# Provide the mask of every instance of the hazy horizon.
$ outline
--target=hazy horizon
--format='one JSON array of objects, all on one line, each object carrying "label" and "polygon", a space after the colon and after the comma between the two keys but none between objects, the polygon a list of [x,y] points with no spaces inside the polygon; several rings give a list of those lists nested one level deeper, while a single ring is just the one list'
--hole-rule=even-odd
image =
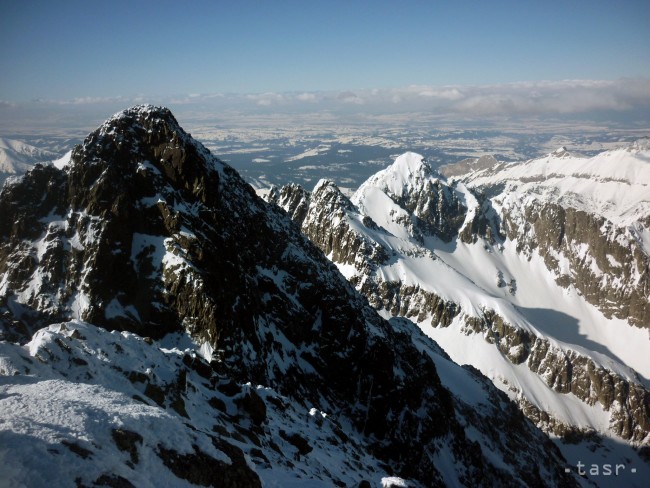
[{"label": "hazy horizon", "polygon": [[418,151],[437,164],[490,153],[509,161],[538,157],[564,144],[577,153],[592,154],[650,134],[650,34],[645,24],[650,15],[650,3],[630,0],[621,4],[599,1],[523,3],[514,1],[479,2],[433,2],[345,1],[315,2],[197,1],[182,7],[172,1],[91,3],[72,0],[57,3],[31,0],[3,3],[0,19],[0,63],[7,67],[0,79],[0,137],[15,139],[59,154],[67,151],[110,116],[133,105],[146,103],[168,107],[187,131],[258,186],[296,181],[309,185],[323,176],[352,188],[372,172],[387,165],[402,151]]},{"label": "hazy horizon", "polygon": [[513,1],[481,2],[406,2],[399,5],[387,1],[319,2],[198,1],[182,8],[172,1],[89,3],[76,0],[55,3],[31,0],[23,2],[4,2],[0,19],[0,63],[6,67],[0,80],[0,130],[21,126],[57,128],[57,124],[92,126],[119,110],[138,103],[164,104],[183,117],[199,119],[308,114],[310,121],[332,117],[352,123],[417,114],[417,119],[446,119],[535,118],[602,122],[636,127],[650,124],[650,32],[645,24],[650,16],[650,2],[632,0],[620,3],[600,1],[550,2],[523,4]]}]

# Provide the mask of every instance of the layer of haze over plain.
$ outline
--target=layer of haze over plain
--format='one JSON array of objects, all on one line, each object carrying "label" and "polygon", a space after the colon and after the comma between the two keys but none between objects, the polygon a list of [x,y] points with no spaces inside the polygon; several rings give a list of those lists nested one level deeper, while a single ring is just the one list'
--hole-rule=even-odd
[{"label": "layer of haze over plain", "polygon": [[[589,154],[650,133],[650,2],[645,0],[607,1],[383,1],[196,1],[184,3],[165,1],[60,2],[0,0],[0,63],[5,67],[0,78],[0,135],[59,152],[66,150],[113,113],[139,102],[168,106],[187,130],[260,186],[288,178],[308,183],[321,176],[332,176],[352,187],[406,149],[420,151],[440,164],[489,152],[510,160],[538,156],[560,143]],[[370,169],[355,173],[359,163],[369,163]],[[333,175],[325,170],[339,165]]]}]

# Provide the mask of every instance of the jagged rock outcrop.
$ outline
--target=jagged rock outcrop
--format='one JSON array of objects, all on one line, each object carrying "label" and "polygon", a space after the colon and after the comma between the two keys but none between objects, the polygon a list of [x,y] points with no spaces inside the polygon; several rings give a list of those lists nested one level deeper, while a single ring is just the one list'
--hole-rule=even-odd
[{"label": "jagged rock outcrop", "polygon": [[[453,302],[445,300],[433,293],[427,291],[416,285],[406,285],[400,282],[388,281],[363,280],[359,284],[358,288],[368,299],[371,305],[378,309],[387,310],[391,315],[409,318],[417,322],[429,321],[434,326],[448,326],[460,311],[460,307]],[[358,278],[354,277],[350,280],[353,284],[357,283]]]},{"label": "jagged rock outcrop", "polygon": [[287,212],[291,219],[301,225],[307,214],[309,205],[310,193],[297,184],[292,183],[284,186],[282,188],[272,187],[266,198],[266,200],[275,204],[282,208]]},{"label": "jagged rock outcrop", "polygon": [[457,234],[465,220],[467,209],[456,192],[445,183],[422,156],[414,153],[406,153],[396,159],[393,165],[373,176],[359,188],[352,200],[362,214],[372,217],[373,209],[363,204],[363,194],[380,191],[382,198],[388,197],[397,207],[391,212],[391,219],[408,230],[411,237],[422,244],[426,236],[435,236],[446,242],[451,241]]},{"label": "jagged rock outcrop", "polygon": [[332,181],[322,179],[310,194],[297,184],[286,185],[279,190],[271,191],[267,198],[269,202],[273,203],[284,209],[291,218],[300,226],[303,233],[335,262],[363,267],[373,263],[381,264],[387,261],[391,251],[373,240],[366,237],[363,230],[381,232],[377,225],[368,216],[362,216],[355,210],[354,206]]},{"label": "jagged rock outcrop", "polygon": [[494,245],[503,242],[507,236],[503,232],[501,228],[501,219],[487,194],[481,192],[466,190],[476,201],[476,205],[472,210],[470,214],[470,218],[465,221],[463,226],[458,233],[458,239],[462,242],[469,244],[475,243],[481,238],[490,245]]},{"label": "jagged rock outcrop", "polygon": [[[22,338],[24,345],[0,343],[9,359],[0,361],[11,394],[0,398],[36,401],[30,413],[34,418],[45,401],[23,385],[31,373],[38,382],[51,376],[58,379],[50,385],[57,398],[83,379],[83,397],[110,418],[137,412],[134,402],[144,402],[147,413],[167,420],[184,444],[178,447],[132,425],[88,432],[92,442],[74,448],[90,460],[104,458],[92,444],[109,435],[125,462],[136,466],[141,446],[154,447],[157,466],[192,484],[209,484],[220,475],[233,486],[258,484],[250,463],[261,472],[281,462],[286,470],[299,464],[298,476],[327,479],[340,486],[353,473],[381,472],[406,477],[427,486],[461,485],[570,486],[576,484],[556,447],[483,377],[454,365],[411,322],[387,323],[280,210],[263,202],[237,174],[184,132],[168,109],[140,105],[113,116],[74,150],[67,167],[40,166],[0,192],[0,325],[5,338]],[[212,361],[208,364],[193,356],[174,357],[176,349],[145,346],[170,337],[171,332],[192,337]],[[456,205],[442,186],[434,203],[425,195],[412,201],[423,222],[441,222],[441,205]],[[337,418],[315,439],[291,427],[301,410],[314,417]],[[339,248],[339,257],[358,255],[376,258],[383,248],[353,238]],[[331,445],[353,456],[344,465],[322,464],[311,450],[332,451]],[[129,483],[130,470],[115,474],[99,472],[79,483]],[[347,203],[326,183],[312,196],[335,209]],[[22,431],[22,421],[12,413],[11,422],[1,424],[31,438],[37,434]],[[479,397],[449,390],[462,377]],[[303,225],[314,218],[312,230],[325,244],[327,236],[308,209]],[[215,409],[218,421],[209,434],[207,408]],[[39,448],[43,459],[55,459],[60,451]],[[508,419],[508,436],[484,426],[501,425]],[[36,330],[50,323],[69,321],[75,325]],[[135,359],[129,362],[119,349],[131,349]],[[252,392],[250,383],[274,390]],[[109,399],[116,395],[122,400],[118,409]],[[95,332],[98,325],[115,333]],[[272,416],[275,427],[265,427]]]},{"label": "jagged rock outcrop", "polygon": [[[513,326],[492,310],[485,310],[481,317],[465,317],[465,323],[472,332],[483,334],[486,341],[492,343],[514,364],[524,364],[533,372],[539,375],[551,389],[563,394],[571,393],[589,405],[600,404],[605,410],[610,412],[610,429],[624,439],[637,443],[647,443],[650,427],[650,392],[642,386],[598,365],[591,359],[574,351],[566,351],[554,345],[547,339],[537,336],[526,330]],[[541,415],[537,408],[535,416]]]}]

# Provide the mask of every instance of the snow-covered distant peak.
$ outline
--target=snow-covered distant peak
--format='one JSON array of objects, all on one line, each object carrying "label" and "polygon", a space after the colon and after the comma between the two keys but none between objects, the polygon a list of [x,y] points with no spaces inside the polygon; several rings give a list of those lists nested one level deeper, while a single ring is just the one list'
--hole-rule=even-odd
[{"label": "snow-covered distant peak", "polygon": [[561,148],[545,157],[521,163],[511,163],[499,166],[494,171],[469,173],[461,179],[471,187],[488,187],[505,184],[521,198],[525,196],[557,202],[564,202],[567,206],[598,214],[617,224],[627,225],[650,213],[650,142],[642,140],[622,148],[603,152],[593,157],[580,157]]},{"label": "snow-covered distant peak", "polygon": [[409,194],[414,189],[422,186],[424,182],[437,179],[437,175],[423,156],[413,152],[407,152],[397,157],[392,165],[385,169],[377,173],[366,181],[357,191],[354,198],[366,192],[369,187],[379,189],[386,193],[397,197],[401,197]]},{"label": "snow-covered distant peak", "polygon": [[438,172],[447,178],[460,177],[469,173],[484,170],[491,170],[501,163],[492,155],[487,154],[477,158],[467,158],[457,162],[443,165],[438,168]]},{"label": "snow-covered distant peak", "polygon": [[561,146],[552,153],[551,152],[550,156],[561,158],[571,157],[572,155],[571,154],[565,146]]},{"label": "snow-covered distant peak", "polygon": [[626,149],[629,152],[646,152],[650,151],[650,137],[645,137],[638,139],[629,145]]},{"label": "snow-covered distant peak", "polygon": [[37,160],[41,160],[49,155],[55,155],[52,152],[29,144],[19,140],[0,137],[0,149],[10,150],[23,155],[32,157]]},{"label": "snow-covered distant peak", "polygon": [[5,138],[0,138],[0,188],[2,188],[4,182],[7,178],[14,177],[19,177],[27,171],[31,169],[36,163],[40,163],[54,159],[58,156],[56,153],[40,148],[33,146],[22,141]]},{"label": "snow-covered distant peak", "polygon": [[0,138],[0,173],[16,174],[20,174],[27,170],[36,163],[53,159],[57,156],[55,153],[33,146],[22,141],[5,138]]}]

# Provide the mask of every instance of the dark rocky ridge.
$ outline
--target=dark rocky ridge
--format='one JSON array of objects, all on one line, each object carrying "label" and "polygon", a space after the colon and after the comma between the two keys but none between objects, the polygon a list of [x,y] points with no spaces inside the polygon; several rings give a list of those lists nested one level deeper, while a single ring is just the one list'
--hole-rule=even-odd
[{"label": "dark rocky ridge", "polygon": [[360,226],[377,231],[379,227],[369,217],[360,215],[347,197],[343,195],[332,181],[322,179],[311,194],[296,184],[288,185],[279,189],[273,188],[267,197],[268,201],[273,203],[284,209],[301,228],[302,232],[328,256],[335,262],[359,266],[366,266],[370,263],[382,264],[388,260],[389,252],[383,247],[351,227],[344,216],[354,214],[358,219]]},{"label": "dark rocky ridge", "polygon": [[[460,480],[467,486],[573,486],[575,479],[565,473],[560,453],[542,433],[521,417],[512,403],[484,378],[468,377],[480,382],[486,398],[480,410],[462,401],[442,385],[430,352],[421,351],[413,343],[419,331],[409,322],[396,328],[381,318],[282,212],[262,202],[234,170],[215,158],[181,129],[169,110],[141,105],[114,116],[77,147],[66,170],[39,166],[0,193],[0,325],[6,337],[13,337],[55,321],[76,318],[109,328],[158,338],[171,331],[186,330],[197,340],[209,343],[218,353],[212,367],[221,378],[269,386],[302,404],[333,411],[365,447],[394,472],[432,487],[445,485],[435,462],[441,450],[454,459]],[[144,394],[184,417],[185,373],[165,391],[150,387]],[[189,458],[159,450],[172,472],[193,482],[204,482],[186,464],[212,462],[197,451]],[[469,425],[482,432],[492,451],[488,457],[466,431]],[[263,422],[258,401],[241,399],[253,418]],[[504,419],[510,419],[508,436],[483,427],[502,424]],[[490,461],[497,451],[508,472]],[[437,350],[430,341],[426,350]]]}]

